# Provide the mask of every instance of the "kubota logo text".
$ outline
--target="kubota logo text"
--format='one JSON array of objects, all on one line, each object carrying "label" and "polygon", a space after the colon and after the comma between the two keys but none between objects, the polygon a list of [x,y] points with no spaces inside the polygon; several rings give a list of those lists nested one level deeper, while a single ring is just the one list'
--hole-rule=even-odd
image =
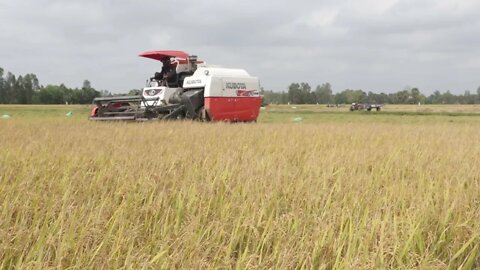
[{"label": "kubota logo text", "polygon": [[188,80],[187,79],[186,84],[198,84],[202,83],[202,80],[198,79],[194,79],[192,80]]},{"label": "kubota logo text", "polygon": [[226,85],[226,89],[246,89],[246,85],[247,84],[243,83],[227,82]]}]

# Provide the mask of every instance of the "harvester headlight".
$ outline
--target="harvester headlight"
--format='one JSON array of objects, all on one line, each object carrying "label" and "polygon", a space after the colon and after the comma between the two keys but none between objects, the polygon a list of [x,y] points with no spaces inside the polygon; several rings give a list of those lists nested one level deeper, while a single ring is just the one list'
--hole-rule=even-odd
[{"label": "harvester headlight", "polygon": [[209,74],[209,70],[205,70],[204,73],[207,77]]},{"label": "harvester headlight", "polygon": [[152,96],[156,95],[156,94],[160,93],[161,90],[159,89],[150,89],[152,90],[147,90],[146,93],[147,95]]}]

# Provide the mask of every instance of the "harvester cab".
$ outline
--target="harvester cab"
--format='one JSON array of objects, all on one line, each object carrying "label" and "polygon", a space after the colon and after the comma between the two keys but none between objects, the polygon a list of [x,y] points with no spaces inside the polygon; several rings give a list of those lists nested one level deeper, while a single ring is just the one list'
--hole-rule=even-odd
[{"label": "harvester cab", "polygon": [[[90,120],[139,120],[162,119],[197,119],[207,121],[211,120],[218,121],[256,121],[258,116],[262,99],[259,93],[260,87],[258,78],[250,76],[245,70],[206,66],[203,61],[199,61],[196,56],[190,55],[182,51],[151,51],[140,54],[140,56],[161,61],[174,71],[174,77],[162,76],[155,76],[149,79],[140,96],[102,97],[94,99],[94,107],[91,113]],[[166,69],[162,68],[161,74],[165,75]]]},{"label": "harvester cab", "polygon": [[[165,63],[165,58],[169,63],[169,65],[172,70],[171,74],[172,78],[164,78],[161,73],[156,72],[154,77],[151,77],[147,82],[146,87],[142,90],[143,97],[151,99],[152,98],[158,98],[159,105],[168,105],[170,99],[175,93],[180,94],[182,90],[183,83],[185,78],[194,74],[198,64],[203,64],[203,61],[198,61],[196,56],[191,56],[185,53],[176,51],[172,51],[162,52],[154,51],[152,52],[147,52],[140,55],[140,56],[159,60]],[[155,101],[147,101],[146,104],[152,105]],[[164,67],[162,67],[162,72],[164,71]],[[144,107],[145,103],[140,105]]]}]

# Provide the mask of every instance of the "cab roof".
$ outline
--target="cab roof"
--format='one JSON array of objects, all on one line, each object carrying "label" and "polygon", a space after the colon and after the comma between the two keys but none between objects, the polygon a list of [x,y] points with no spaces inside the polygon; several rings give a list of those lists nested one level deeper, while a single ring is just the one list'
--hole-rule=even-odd
[{"label": "cab roof", "polygon": [[163,58],[168,57],[174,57],[183,59],[187,59],[189,55],[188,53],[182,51],[170,50],[166,50],[164,51],[148,51],[141,54],[139,56],[153,59],[161,61]]}]

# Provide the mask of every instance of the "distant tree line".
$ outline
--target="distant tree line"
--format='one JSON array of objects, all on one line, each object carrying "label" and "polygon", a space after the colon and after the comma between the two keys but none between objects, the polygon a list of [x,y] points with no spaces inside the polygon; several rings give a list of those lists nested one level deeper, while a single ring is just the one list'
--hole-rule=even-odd
[{"label": "distant tree line", "polygon": [[[291,83],[287,91],[278,92],[270,90],[262,90],[261,93],[264,97],[264,103],[283,104],[349,104],[354,102],[365,103],[400,104],[418,104],[419,102],[423,104],[480,104],[480,86],[474,94],[466,90],[463,95],[455,95],[448,91],[443,93],[436,91],[432,94],[428,96],[423,95],[418,88],[406,88],[395,93],[380,93],[366,92],[362,90],[355,90],[347,89],[334,94],[332,90],[332,86],[328,82],[317,86],[314,90],[308,83],[303,82],[301,83]],[[93,88],[88,80],[85,80],[81,88],[68,88],[64,84],[41,86],[36,74],[29,74],[17,76],[0,68],[0,104],[90,104],[95,97],[104,96],[113,96],[110,92],[106,90],[99,91]],[[142,91],[135,89],[131,89],[126,95],[139,95]]]},{"label": "distant tree line", "polygon": [[4,69],[0,68],[0,104],[76,104],[90,104],[94,98],[102,95],[109,95],[108,91],[98,91],[92,87],[88,80],[84,80],[82,88],[69,88],[64,85],[65,84],[41,86],[35,73],[17,77],[8,71],[5,75]]},{"label": "distant tree line", "polygon": [[270,90],[262,90],[261,93],[264,97],[264,103],[283,104],[350,104],[354,102],[361,103],[401,104],[416,104],[420,103],[425,104],[480,104],[480,86],[474,94],[469,91],[465,91],[463,95],[455,95],[448,91],[442,93],[437,91],[428,96],[424,95],[418,88],[412,88],[408,87],[395,93],[380,93],[366,92],[362,90],[357,90],[347,89],[334,94],[330,84],[326,83],[319,85],[314,89],[307,83],[291,83],[287,91],[277,92]]}]

